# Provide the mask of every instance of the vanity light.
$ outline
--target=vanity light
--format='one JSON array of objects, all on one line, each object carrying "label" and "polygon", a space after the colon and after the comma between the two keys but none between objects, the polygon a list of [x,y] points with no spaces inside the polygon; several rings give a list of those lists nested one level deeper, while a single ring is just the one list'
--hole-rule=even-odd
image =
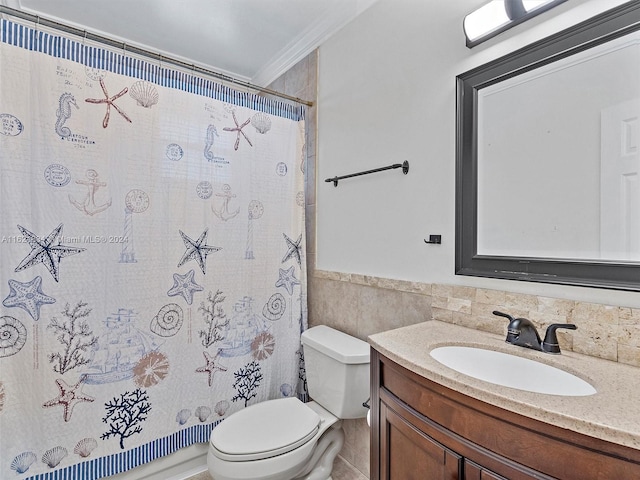
[{"label": "vanity light", "polygon": [[488,39],[551,8],[567,0],[492,0],[464,18],[463,27],[465,34],[467,47],[471,48]]}]

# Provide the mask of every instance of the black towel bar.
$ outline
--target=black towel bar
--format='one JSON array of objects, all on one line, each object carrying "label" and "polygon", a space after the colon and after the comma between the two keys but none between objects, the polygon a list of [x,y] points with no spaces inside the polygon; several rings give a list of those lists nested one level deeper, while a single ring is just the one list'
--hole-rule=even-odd
[{"label": "black towel bar", "polygon": [[331,178],[327,178],[324,182],[333,182],[335,187],[339,186],[338,185],[338,181],[344,179],[352,177],[359,176],[382,171],[392,169],[402,168],[403,173],[406,175],[409,170],[409,161],[405,161],[401,164],[395,164],[388,166],[370,170],[360,172],[342,176],[338,176]]}]

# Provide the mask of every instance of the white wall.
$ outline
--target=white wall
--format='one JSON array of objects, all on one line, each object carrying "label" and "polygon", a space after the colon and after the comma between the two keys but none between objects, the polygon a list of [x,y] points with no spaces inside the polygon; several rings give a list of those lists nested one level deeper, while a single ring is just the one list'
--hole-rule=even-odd
[{"label": "white wall", "polygon": [[[640,306],[640,294],[605,290],[458,276],[454,275],[455,189],[455,79],[457,75],[624,2],[619,0],[571,0],[472,49],[466,48],[461,24],[465,15],[482,4],[485,0],[380,0],[321,47],[319,54],[317,200],[317,269],[353,273],[429,283],[456,284],[635,307]],[[405,176],[397,170],[342,181],[336,189],[326,178],[404,161],[410,161],[410,173]],[[422,241],[430,234],[442,234],[443,245],[427,245]]]}]

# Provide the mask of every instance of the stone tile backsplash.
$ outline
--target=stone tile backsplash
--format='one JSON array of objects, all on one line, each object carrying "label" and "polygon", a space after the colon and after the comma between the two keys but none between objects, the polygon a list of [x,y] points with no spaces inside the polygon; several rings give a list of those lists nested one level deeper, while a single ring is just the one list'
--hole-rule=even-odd
[{"label": "stone tile backsplash", "polygon": [[310,316],[313,320],[333,325],[363,339],[373,333],[427,320],[435,319],[501,335],[506,334],[507,320],[492,313],[495,309],[517,317],[526,317],[534,323],[542,335],[549,324],[556,323],[574,323],[578,330],[557,330],[562,349],[640,367],[640,309],[469,287],[438,284],[426,284],[315,270],[311,275],[309,292]]}]

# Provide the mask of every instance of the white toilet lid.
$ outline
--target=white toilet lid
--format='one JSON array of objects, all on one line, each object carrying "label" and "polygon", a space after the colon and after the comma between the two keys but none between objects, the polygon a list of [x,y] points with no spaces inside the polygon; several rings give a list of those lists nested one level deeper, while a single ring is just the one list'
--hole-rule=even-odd
[{"label": "white toilet lid", "polygon": [[210,439],[210,443],[215,449],[214,454],[222,459],[232,461],[242,461],[255,460],[283,454],[292,450],[309,441],[317,433],[320,423],[320,416],[295,397],[267,401],[250,406],[231,415],[213,429]]}]

